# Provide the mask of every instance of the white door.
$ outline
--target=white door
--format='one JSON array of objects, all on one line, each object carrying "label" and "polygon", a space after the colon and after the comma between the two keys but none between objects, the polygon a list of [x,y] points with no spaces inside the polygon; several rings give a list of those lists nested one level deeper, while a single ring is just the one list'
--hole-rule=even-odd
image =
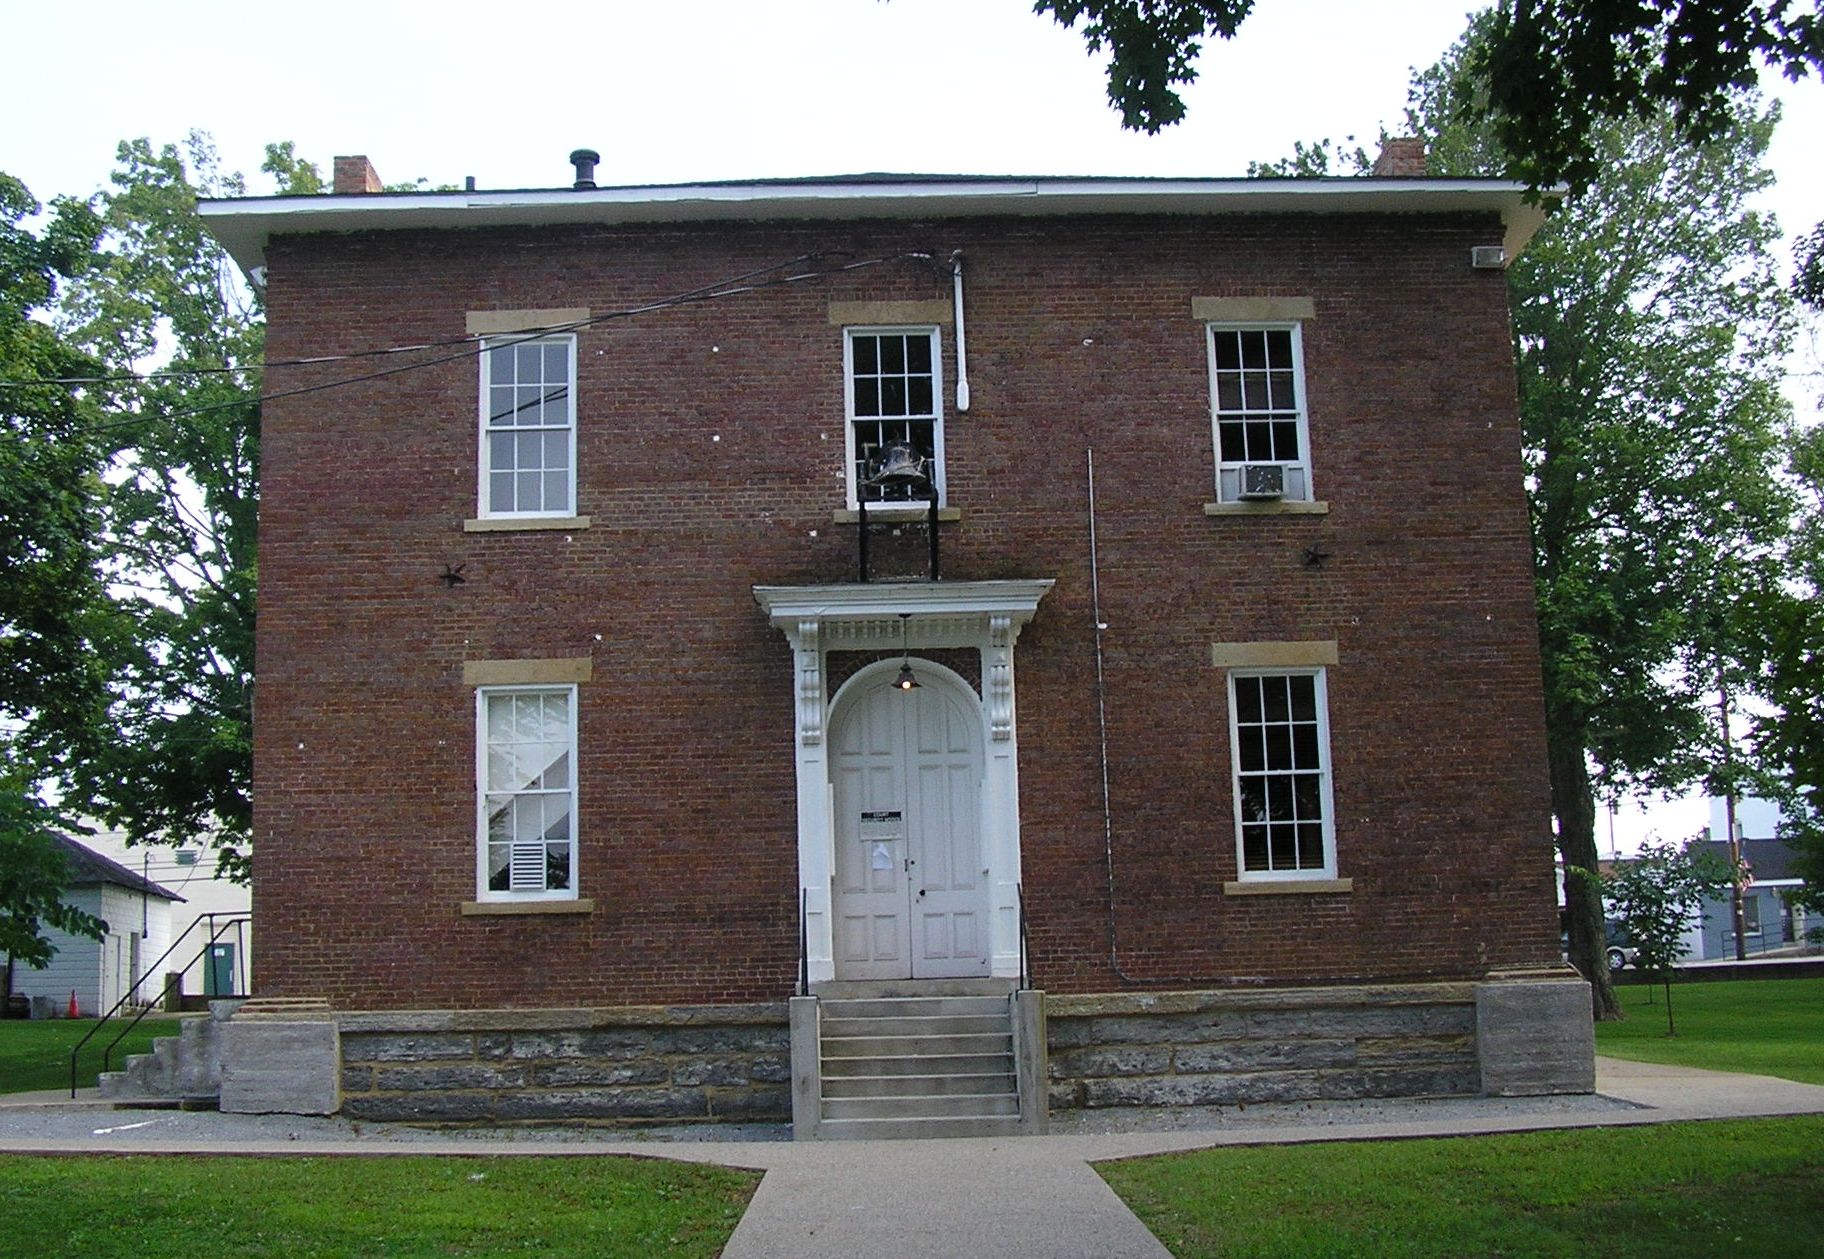
[{"label": "white door", "polygon": [[929,682],[909,692],[898,690],[889,674],[860,694],[846,698],[831,737],[835,854],[834,963],[838,979],[880,979],[988,976],[989,970],[987,901],[979,818],[982,765],[979,708],[972,695],[964,697],[928,672]]}]

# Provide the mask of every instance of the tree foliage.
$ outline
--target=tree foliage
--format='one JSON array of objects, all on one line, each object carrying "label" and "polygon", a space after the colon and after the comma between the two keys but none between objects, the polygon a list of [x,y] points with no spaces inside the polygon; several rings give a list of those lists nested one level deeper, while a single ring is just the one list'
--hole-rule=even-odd
[{"label": "tree foliage", "polygon": [[1675,966],[1682,956],[1683,935],[1706,901],[1729,890],[1739,875],[1726,859],[1695,841],[1681,847],[1665,844],[1648,844],[1637,857],[1619,864],[1614,872],[1601,880],[1603,895],[1637,951],[1635,966],[1657,976],[1666,988],[1667,1035],[1675,1035],[1671,990]]},{"label": "tree foliage", "polygon": [[[1794,503],[1779,474],[1789,442],[1789,410],[1780,390],[1792,310],[1772,253],[1778,226],[1749,207],[1749,199],[1772,181],[1763,161],[1777,115],[1745,92],[1732,97],[1711,141],[1689,144],[1677,120],[1664,112],[1596,125],[1600,175],[1554,214],[1509,272],[1544,669],[1552,801],[1565,865],[1572,959],[1595,989],[1599,1015],[1618,1014],[1602,960],[1602,910],[1595,882],[1595,793],[1721,784],[1733,761],[1720,749],[1709,707],[1721,666],[1734,687],[1745,683],[1747,650],[1727,613],[1736,597],[1773,579]],[[1474,103],[1483,89],[1473,70],[1487,18],[1438,64],[1415,80],[1409,123],[1429,141],[1436,174],[1499,174],[1513,166],[1501,135]]]},{"label": "tree foliage", "polygon": [[[231,262],[201,225],[197,197],[239,195],[241,177],[222,173],[207,138],[194,133],[182,147],[138,140],[120,145],[112,189],[95,199],[106,230],[92,267],[71,284],[60,307],[60,323],[71,340],[117,373],[156,367],[168,372],[116,386],[102,431],[109,440],[110,469],[103,521],[111,631],[101,649],[110,687],[104,723],[114,734],[71,772],[76,796],[134,842],[188,843],[211,836],[223,871],[243,878],[250,819],[251,725],[260,364],[264,333],[257,297],[242,287]],[[274,148],[268,163],[297,165],[287,149]]]},{"label": "tree foliage", "polygon": [[26,774],[15,769],[0,773],[0,952],[12,960],[42,969],[57,952],[46,936],[47,927],[99,940],[106,932],[105,922],[63,902],[69,874],[64,853],[51,832],[58,819],[36,796]]},{"label": "tree foliage", "polygon": [[1154,134],[1185,117],[1185,104],[1174,89],[1196,81],[1195,61],[1207,36],[1232,37],[1242,21],[1253,9],[1254,0],[1035,0],[1034,13],[1050,13],[1065,29],[1075,29],[1080,20],[1090,52],[1107,51],[1108,98],[1121,114],[1124,128]]}]

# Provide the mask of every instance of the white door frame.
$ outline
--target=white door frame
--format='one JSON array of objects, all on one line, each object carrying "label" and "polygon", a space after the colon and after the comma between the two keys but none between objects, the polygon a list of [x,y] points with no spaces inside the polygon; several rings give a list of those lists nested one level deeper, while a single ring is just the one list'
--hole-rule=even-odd
[{"label": "white door frame", "polygon": [[983,860],[988,870],[991,975],[1016,979],[1020,973],[1017,891],[1021,876],[1013,650],[1015,641],[1054,582],[1045,579],[977,582],[899,583],[754,588],[755,599],[793,648],[799,882],[806,913],[809,976],[813,984],[834,978],[831,908],[834,865],[833,795],[825,743],[829,707],[824,660],[828,651],[900,652],[903,638],[911,650],[974,649],[981,651],[981,707],[985,729],[981,803]]}]

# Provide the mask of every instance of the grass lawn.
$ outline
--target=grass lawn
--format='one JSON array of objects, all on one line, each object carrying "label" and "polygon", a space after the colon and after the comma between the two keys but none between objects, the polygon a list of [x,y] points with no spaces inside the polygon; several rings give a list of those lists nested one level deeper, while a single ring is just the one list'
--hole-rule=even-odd
[{"label": "grass lawn", "polygon": [[102,1259],[210,1259],[216,1257],[299,1259],[334,1256],[463,1257],[529,1252],[551,1259],[573,1256],[714,1256],[721,1251],[760,1179],[755,1173],[652,1160],[605,1157],[478,1157],[252,1158],[83,1156],[0,1158],[0,1250],[17,1243],[24,1253]]},{"label": "grass lawn", "polygon": [[1674,983],[1671,989],[1677,1036],[1667,1037],[1664,986],[1617,986],[1616,992],[1627,1017],[1621,1021],[1596,1024],[1597,1051],[1602,1054],[1643,1061],[1767,1075],[1824,1086],[1824,978]]},{"label": "grass lawn", "polygon": [[[57,1020],[0,1020],[0,1094],[70,1087],[70,1050],[97,1023],[97,1019]],[[175,1034],[176,1019],[148,1016],[111,1054],[112,1069],[119,1070],[127,1054],[148,1052],[153,1038]],[[79,1084],[84,1087],[94,1086],[101,1065],[102,1049],[127,1022],[118,1018],[86,1045],[81,1052]]]},{"label": "grass lawn", "polygon": [[1214,1150],[1099,1165],[1098,1170],[1174,1255],[1302,1259],[1317,1256],[1380,1257],[1536,1256],[1625,1258],[1815,1254],[1824,1242],[1824,1115],[1790,1118],[1459,1138]]}]

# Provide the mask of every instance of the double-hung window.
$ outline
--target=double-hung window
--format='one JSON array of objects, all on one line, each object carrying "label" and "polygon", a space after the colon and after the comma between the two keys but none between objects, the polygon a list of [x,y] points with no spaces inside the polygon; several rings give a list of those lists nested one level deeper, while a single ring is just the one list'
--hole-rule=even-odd
[{"label": "double-hung window", "polygon": [[485,518],[570,516],[575,514],[575,335],[536,337],[502,337],[485,341],[481,361],[481,422],[480,515]]},{"label": "double-hung window", "polygon": [[1287,670],[1231,670],[1228,679],[1240,878],[1244,879],[1334,878],[1335,859],[1325,670],[1319,668]]},{"label": "double-hung window", "polygon": [[1312,499],[1300,324],[1292,322],[1271,324],[1210,323],[1207,328],[1214,435],[1217,463],[1217,498],[1225,503],[1259,500],[1307,501]]},{"label": "double-hung window", "polygon": [[878,470],[884,450],[896,443],[907,443],[921,459],[941,504],[944,497],[942,387],[939,335],[935,327],[851,328],[845,330],[845,369],[847,404],[848,505],[855,508],[864,494],[869,502],[930,502],[926,493],[917,485],[870,486],[865,483]]},{"label": "double-hung window", "polygon": [[576,898],[576,687],[504,686],[478,688],[478,900]]}]

